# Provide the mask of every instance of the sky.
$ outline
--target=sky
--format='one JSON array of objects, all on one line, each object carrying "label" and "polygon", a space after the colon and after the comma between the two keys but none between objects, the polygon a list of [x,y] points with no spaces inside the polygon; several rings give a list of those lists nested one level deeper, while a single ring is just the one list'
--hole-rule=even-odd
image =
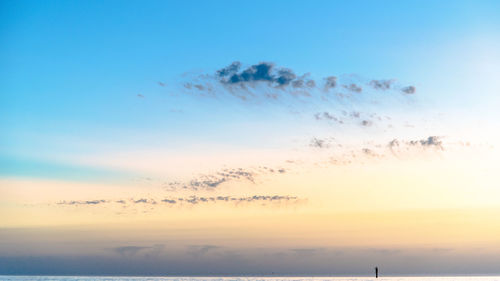
[{"label": "sky", "polygon": [[496,1],[26,1],[0,1],[0,274],[103,275],[347,275],[356,276],[371,275],[376,265],[384,275],[427,275],[500,274],[500,187],[498,183],[500,80],[500,3]]}]

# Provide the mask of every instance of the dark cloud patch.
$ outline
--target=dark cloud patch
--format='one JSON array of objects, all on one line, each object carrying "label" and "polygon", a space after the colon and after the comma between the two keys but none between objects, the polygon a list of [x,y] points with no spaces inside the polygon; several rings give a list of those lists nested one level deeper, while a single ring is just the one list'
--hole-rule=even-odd
[{"label": "dark cloud patch", "polygon": [[284,86],[288,85],[297,77],[293,72],[292,70],[288,69],[282,69],[278,71],[278,75],[276,79],[277,84],[280,86]]},{"label": "dark cloud patch", "polygon": [[144,98],[144,95],[140,94],[137,94],[137,97],[140,98]]},{"label": "dark cloud patch", "polygon": [[416,92],[416,87],[412,86],[406,86],[408,87],[404,87],[400,90],[404,93],[407,94],[415,94]]},{"label": "dark cloud patch", "polygon": [[369,84],[372,87],[377,90],[386,90],[390,89],[394,81],[395,80],[371,80]]},{"label": "dark cloud patch", "polygon": [[172,199],[164,199],[160,201],[166,203],[171,204],[176,204],[177,202],[176,200]]},{"label": "dark cloud patch", "polygon": [[[284,90],[289,89],[299,89],[308,90],[316,87],[316,83],[314,79],[309,78],[309,73],[299,76],[291,68],[277,67],[272,63],[268,62],[262,62],[258,64],[252,65],[245,69],[241,69],[241,63],[236,62],[220,70],[216,71],[216,78],[219,83],[227,87],[229,86],[232,94],[244,100],[248,99],[248,93],[239,95],[234,93],[234,86],[238,86],[242,89],[247,90],[254,87],[259,83],[266,85],[272,88]],[[276,99],[280,96],[274,92],[263,95],[272,99]],[[302,93],[301,96],[310,96],[310,93]],[[291,94],[297,95],[295,92],[291,92]]]},{"label": "dark cloud patch", "polygon": [[277,80],[276,74],[271,73],[275,65],[271,63],[263,62],[249,67],[245,69],[239,73],[236,71],[230,74],[230,70],[236,69],[234,63],[227,67],[217,71],[217,73],[221,79],[220,81],[225,84],[242,84],[246,82],[250,83],[263,81],[264,82],[273,82]]},{"label": "dark cloud patch", "polygon": [[231,76],[237,73],[239,70],[241,66],[241,63],[237,61],[235,62],[234,62],[230,65],[217,71],[217,76],[222,78],[224,77]]},{"label": "dark cloud patch", "polygon": [[166,84],[160,81],[157,82],[159,86],[164,87],[166,86]]}]

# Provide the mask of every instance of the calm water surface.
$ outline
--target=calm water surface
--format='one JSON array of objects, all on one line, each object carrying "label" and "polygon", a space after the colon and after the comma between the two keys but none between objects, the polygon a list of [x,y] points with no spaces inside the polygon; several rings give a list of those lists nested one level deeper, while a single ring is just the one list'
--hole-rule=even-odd
[{"label": "calm water surface", "polygon": [[376,279],[372,277],[296,277],[96,277],[74,276],[0,276],[0,280],[5,281],[60,281],[136,281],[219,281],[323,281],[321,280],[330,281],[403,281],[483,281],[500,281],[500,276],[463,277],[383,277]]}]

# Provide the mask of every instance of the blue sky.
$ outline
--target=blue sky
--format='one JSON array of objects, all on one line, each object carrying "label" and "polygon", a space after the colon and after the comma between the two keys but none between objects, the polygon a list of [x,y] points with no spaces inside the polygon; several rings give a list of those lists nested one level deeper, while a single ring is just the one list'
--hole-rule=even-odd
[{"label": "blue sky", "polygon": [[[308,4],[298,1],[282,1],[228,2],[152,1],[145,5],[139,2],[101,1],[76,2],[52,1],[3,1],[1,32],[2,120],[3,133],[19,135],[26,131],[52,131],[71,134],[82,130],[87,133],[114,128],[143,129],[149,127],[178,126],[178,119],[165,112],[165,102],[145,109],[137,105],[135,95],[140,93],[161,99],[161,95],[175,90],[175,82],[182,73],[193,71],[212,72],[236,60],[250,64],[262,61],[271,61],[301,73],[311,72],[316,76],[354,74],[377,79],[394,78],[439,92],[440,100],[434,101],[445,107],[449,98],[468,94],[460,92],[461,82],[454,79],[468,63],[473,41],[485,41],[492,48],[498,47],[499,5],[494,1],[471,2],[467,1],[314,1]],[[203,106],[192,100],[177,100],[172,109],[178,109],[184,102],[187,107],[203,110]],[[188,120],[179,130],[199,129]],[[442,88],[443,80],[459,84],[456,88]],[[158,87],[158,80],[171,86],[168,90]],[[421,91],[423,95],[433,95],[432,91]]]}]

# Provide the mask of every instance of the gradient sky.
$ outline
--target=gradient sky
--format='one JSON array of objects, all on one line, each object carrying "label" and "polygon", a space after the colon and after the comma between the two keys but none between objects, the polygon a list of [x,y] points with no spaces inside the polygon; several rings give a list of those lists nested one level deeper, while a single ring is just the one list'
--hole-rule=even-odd
[{"label": "gradient sky", "polygon": [[377,264],[386,275],[465,274],[500,274],[500,188],[499,184],[500,56],[500,2],[494,1],[52,1],[0,1],[0,274],[228,275],[370,275]]}]

